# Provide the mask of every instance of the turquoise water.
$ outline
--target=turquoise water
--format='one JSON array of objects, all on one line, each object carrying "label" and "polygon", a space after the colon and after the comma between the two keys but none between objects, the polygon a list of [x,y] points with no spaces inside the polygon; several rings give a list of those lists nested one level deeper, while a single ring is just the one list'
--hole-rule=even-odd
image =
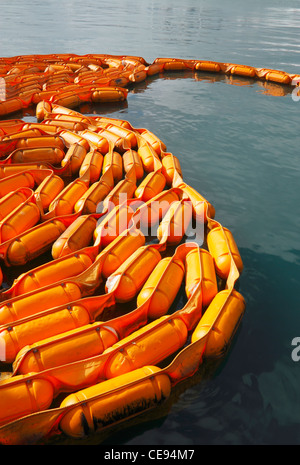
[{"label": "turquoise water", "polygon": [[[160,137],[167,145],[167,149],[180,159],[184,179],[212,203],[216,210],[216,219],[232,231],[241,252],[245,268],[239,283],[239,290],[247,301],[246,314],[230,352],[224,361],[216,367],[208,367],[191,380],[178,387],[166,410],[158,418],[146,417],[143,423],[128,428],[106,440],[105,444],[197,445],[202,444],[300,444],[300,363],[292,360],[292,339],[300,336],[299,298],[300,264],[299,238],[300,218],[299,122],[300,104],[292,99],[291,89],[275,85],[268,87],[256,81],[203,74],[196,76],[178,73],[142,83],[129,93],[127,105],[101,108],[103,114],[128,120],[136,127],[146,127]],[[0,26],[1,30],[0,56],[56,52],[125,54],[142,56],[149,62],[160,56],[216,60],[300,72],[300,1],[188,0],[184,2],[176,0],[141,0],[137,3],[115,0],[109,2],[73,1],[26,2],[1,0]]]}]

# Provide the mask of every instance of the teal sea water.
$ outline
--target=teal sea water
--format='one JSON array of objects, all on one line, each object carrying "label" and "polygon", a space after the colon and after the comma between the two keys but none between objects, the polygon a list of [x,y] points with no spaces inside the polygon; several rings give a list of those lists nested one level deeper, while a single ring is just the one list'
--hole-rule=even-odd
[{"label": "teal sea water", "polygon": [[[300,253],[299,242],[300,220],[300,168],[299,141],[300,103],[292,98],[291,89],[277,85],[267,86],[258,81],[203,74],[196,76],[178,73],[142,83],[129,93],[127,104],[115,107],[103,106],[103,114],[128,120],[136,127],[146,127],[160,137],[167,145],[167,149],[180,159],[184,179],[212,203],[216,210],[216,219],[232,231],[241,253],[245,268],[238,287],[247,302],[246,314],[228,356],[217,366],[200,373],[177,389],[165,411],[106,439],[105,444],[149,445],[256,444],[300,444],[300,363],[292,359],[292,339],[300,336]],[[1,0],[0,31],[0,56],[69,52],[78,54],[95,53],[138,55],[151,62],[157,57],[193,58],[246,64],[300,73],[300,0],[185,0],[154,0],[97,2],[89,0],[52,0],[48,2],[12,0]]]}]

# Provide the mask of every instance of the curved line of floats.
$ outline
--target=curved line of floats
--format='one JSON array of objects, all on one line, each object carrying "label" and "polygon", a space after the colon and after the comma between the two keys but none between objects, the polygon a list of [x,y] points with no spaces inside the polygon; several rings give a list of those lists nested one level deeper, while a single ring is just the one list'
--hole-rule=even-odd
[{"label": "curved line of floats", "polygon": [[[126,100],[129,85],[165,71],[187,70],[237,74],[289,85],[300,77],[279,71],[239,65],[195,60],[157,59],[150,65],[141,57],[98,55],[36,55],[0,59],[0,74],[5,100],[0,101],[0,130],[0,255],[4,270],[28,264],[51,249],[52,259],[17,276],[9,289],[2,289],[0,313],[0,349],[5,350],[5,363],[13,365],[11,375],[0,382],[0,443],[5,444],[35,443],[57,433],[80,438],[157,406],[168,398],[174,385],[195,373],[204,359],[220,357],[226,352],[245,310],[245,300],[234,288],[244,265],[231,232],[214,219],[214,207],[183,180],[179,161],[153,133],[143,128],[135,128],[127,121],[97,116],[86,116],[73,109],[85,102],[110,102]],[[19,119],[7,119],[7,115],[36,104],[37,123],[28,123]],[[100,318],[117,305],[133,301],[134,309],[112,319]],[[169,311],[184,281],[187,301],[183,308],[174,312]],[[196,225],[196,241],[189,242],[186,237],[187,227],[194,221]],[[66,396],[59,407],[50,407],[62,391]],[[147,230],[154,225],[156,240],[147,241]],[[164,368],[157,366],[171,355],[174,360]],[[204,245],[197,240],[204,228],[206,232]]]}]

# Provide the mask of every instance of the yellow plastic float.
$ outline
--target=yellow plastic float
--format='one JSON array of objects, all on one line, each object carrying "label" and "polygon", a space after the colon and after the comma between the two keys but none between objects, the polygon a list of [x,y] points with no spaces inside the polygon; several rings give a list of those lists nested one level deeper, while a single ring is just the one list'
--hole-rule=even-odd
[{"label": "yellow plastic float", "polygon": [[[149,65],[142,57],[101,55],[54,54],[21,56],[0,59],[0,76],[6,83],[6,100],[0,102],[0,116],[6,118],[12,113],[36,106],[37,123],[27,123],[21,119],[0,119],[0,238],[1,280],[5,281],[7,272],[11,277],[10,287],[3,287],[0,299],[0,342],[5,351],[2,362],[6,375],[0,378],[0,444],[25,444],[43,442],[58,436],[81,438],[109,427],[165,403],[177,383],[193,375],[205,359],[222,357],[227,350],[245,311],[245,301],[235,286],[244,266],[232,232],[214,219],[216,213],[213,205],[184,181],[179,160],[154,133],[145,128],[135,128],[127,121],[100,116],[86,116],[78,110],[82,103],[123,101],[127,96],[129,87],[159,73],[181,71],[222,73],[289,85],[300,77],[280,71],[212,61],[159,58]],[[196,226],[196,241],[188,242],[187,232],[193,221]],[[183,289],[187,301],[178,311],[176,300]],[[165,368],[160,364],[171,359]],[[203,243],[204,228],[208,231]],[[64,396],[58,405],[57,396]]]}]

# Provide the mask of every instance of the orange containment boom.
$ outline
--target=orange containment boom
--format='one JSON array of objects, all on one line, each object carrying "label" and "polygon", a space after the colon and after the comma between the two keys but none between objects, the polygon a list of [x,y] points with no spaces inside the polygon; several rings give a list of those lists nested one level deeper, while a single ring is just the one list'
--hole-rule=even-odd
[{"label": "orange containment boom", "polygon": [[[151,76],[180,71],[191,73],[197,78],[203,72],[217,73],[275,83],[279,86],[292,86],[300,77],[276,70],[213,61],[159,58],[148,64],[142,57],[92,54],[82,56],[73,54],[50,54],[0,59],[1,78],[5,81],[6,100],[0,100],[0,283],[0,362],[5,371],[0,375],[0,444],[30,444],[65,438],[81,439],[104,431],[146,411],[160,408],[169,399],[177,383],[193,375],[208,360],[221,358],[227,351],[245,312],[245,299],[235,288],[243,269],[242,258],[232,232],[217,221],[214,205],[186,181],[178,157],[170,152],[161,138],[147,128],[136,128],[128,121],[95,114],[84,115],[85,105],[124,101],[133,86]],[[18,118],[7,119],[9,115],[35,106],[37,122],[29,122]],[[194,232],[193,243],[189,239],[189,232]]]}]

